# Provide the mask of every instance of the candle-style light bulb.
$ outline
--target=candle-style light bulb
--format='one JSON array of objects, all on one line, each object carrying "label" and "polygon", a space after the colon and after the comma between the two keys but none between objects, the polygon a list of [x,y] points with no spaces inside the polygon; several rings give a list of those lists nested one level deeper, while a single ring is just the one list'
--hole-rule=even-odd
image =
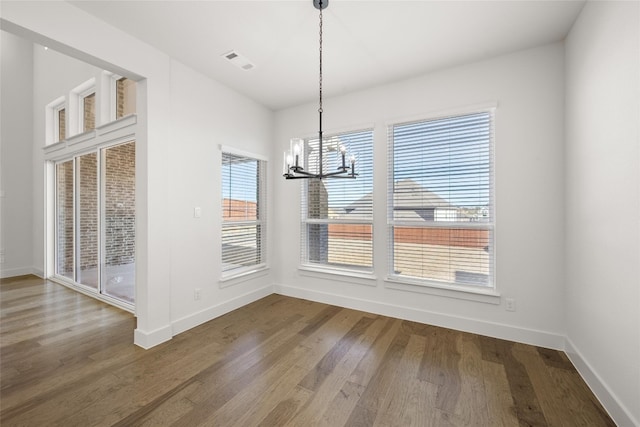
[{"label": "candle-style light bulb", "polygon": [[341,154],[341,159],[342,169],[345,170],[346,166],[345,162],[346,148],[345,146],[341,144],[339,147],[339,150]]},{"label": "candle-style light bulb", "polygon": [[287,175],[288,173],[288,169],[286,160],[287,155],[286,152],[287,151],[283,152],[283,175]]},{"label": "candle-style light bulb", "polygon": [[301,150],[300,144],[296,143],[293,146],[293,150],[295,161],[295,167],[297,168],[299,165],[299,157]]},{"label": "candle-style light bulb", "polygon": [[292,172],[290,170],[292,162],[292,157],[290,153],[286,151],[283,154],[283,175],[288,175]]}]

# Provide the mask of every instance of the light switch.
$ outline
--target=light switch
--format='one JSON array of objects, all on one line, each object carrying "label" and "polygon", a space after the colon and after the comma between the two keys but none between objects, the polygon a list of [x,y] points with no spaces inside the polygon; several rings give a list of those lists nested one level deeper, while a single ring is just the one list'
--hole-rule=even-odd
[{"label": "light switch", "polygon": [[194,212],[193,214],[194,218],[200,218],[201,216],[201,209],[200,207],[196,207],[194,208]]}]

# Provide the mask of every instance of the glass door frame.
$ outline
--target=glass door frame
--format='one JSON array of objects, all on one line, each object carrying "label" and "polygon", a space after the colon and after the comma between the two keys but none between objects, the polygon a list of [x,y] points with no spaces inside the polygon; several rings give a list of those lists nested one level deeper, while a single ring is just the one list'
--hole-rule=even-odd
[{"label": "glass door frame", "polygon": [[[76,174],[75,158],[93,152],[97,153],[97,165],[101,163],[101,150],[131,142],[137,147],[137,116],[133,114],[98,127],[90,132],[70,137],[63,141],[47,145],[43,147],[44,156],[45,214],[44,270],[43,274],[46,278],[97,299],[135,314],[137,309],[135,304],[102,294],[91,287],[78,284],[76,271],[77,255],[73,253],[73,279],[58,274],[58,236],[60,232],[57,217],[58,210],[57,165],[69,161],[73,162],[73,173]],[[102,166],[98,166],[99,219],[101,225],[98,232],[101,246],[104,239],[102,230],[104,222],[102,178]],[[137,220],[138,202],[136,201],[133,215],[135,223],[135,232],[134,247],[137,248],[138,239]],[[135,159],[133,169],[133,183],[138,183],[137,174],[139,170],[139,160]],[[134,287],[133,291],[134,301],[138,291],[136,278],[137,267],[133,274]],[[99,247],[99,269],[103,268],[103,249]],[[74,204],[73,212],[74,218],[74,233],[77,234],[76,225],[77,212]],[[77,237],[74,235],[74,251],[76,250]],[[137,188],[134,193],[137,201],[139,194]],[[77,186],[75,176],[73,182]],[[101,280],[102,271],[98,279]]]}]

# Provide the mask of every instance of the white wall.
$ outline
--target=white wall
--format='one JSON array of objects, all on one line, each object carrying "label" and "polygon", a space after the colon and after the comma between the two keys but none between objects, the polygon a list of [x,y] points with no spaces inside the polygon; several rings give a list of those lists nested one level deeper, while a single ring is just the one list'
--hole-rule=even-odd
[{"label": "white wall", "polygon": [[566,286],[567,290],[566,307],[568,353],[584,377],[620,426],[640,425],[640,124],[640,8],[638,2],[588,2],[575,24],[566,42],[566,156],[565,190]]},{"label": "white wall", "polygon": [[[77,129],[72,133],[70,123],[73,119],[77,127],[78,119],[73,117],[69,102],[70,92],[91,79],[96,79],[96,99],[100,100],[102,96],[100,85],[101,69],[84,62],[60,53],[52,49],[45,50],[44,46],[35,44],[33,48],[33,66],[31,86],[33,93],[33,108],[31,112],[32,126],[32,161],[30,165],[33,182],[30,191],[32,195],[32,218],[30,228],[33,234],[32,239],[33,250],[32,259],[35,270],[43,276],[54,272],[46,272],[44,243],[45,239],[44,200],[45,165],[43,148],[46,144],[46,106],[64,95],[65,100],[67,137],[80,133]],[[96,106],[96,117],[99,117],[99,102]]]},{"label": "white wall", "polygon": [[39,272],[34,269],[32,237],[32,187],[33,179],[31,167],[32,149],[32,100],[33,54],[32,43],[1,30],[0,35],[1,46],[0,51],[1,58],[0,65],[1,86],[0,91],[2,97],[0,119],[1,124],[0,147],[1,174],[0,179],[0,228],[0,256],[5,261],[0,264],[0,277],[8,277]]},{"label": "white wall", "polygon": [[[221,198],[221,145],[228,146],[267,158],[272,136],[272,113],[263,107],[183,65],[176,61],[171,62],[171,145],[169,149],[171,179],[169,183],[171,226],[171,253],[172,313],[175,334],[231,309],[244,305],[249,301],[271,294],[273,278],[270,273],[250,276],[249,280],[237,280],[222,284],[218,280],[221,276],[221,223],[222,219]],[[201,207],[202,217],[194,218],[194,207]],[[201,288],[201,299],[194,302],[194,291]]]},{"label": "white wall", "polygon": [[[215,240],[220,218],[220,180],[218,176],[220,160],[217,144],[222,143],[265,155],[272,132],[272,117],[268,110],[218,84],[207,80],[153,48],[129,36],[65,2],[10,2],[3,5],[1,23],[3,29],[91,64],[138,80],[136,167],[137,230],[136,237],[136,307],[137,325],[134,342],[146,348],[171,338],[174,334],[264,295],[273,280],[269,272],[256,279],[233,282],[222,290],[218,281],[220,265],[219,240]],[[35,177],[33,187],[33,227],[40,227],[43,222],[44,202],[43,163],[34,153],[31,174]],[[34,135],[32,144],[37,151],[42,147],[40,123],[34,122],[38,135]],[[203,207],[203,218],[194,222],[192,215],[194,205]],[[34,252],[43,245],[43,231],[36,232]],[[202,289],[202,300],[194,301],[193,290],[196,286]],[[33,105],[34,112],[45,107]],[[41,266],[44,260],[36,260]]]},{"label": "white wall", "polygon": [[[298,271],[300,181],[286,181],[279,175],[280,167],[275,174],[276,233],[280,242],[278,286],[279,292],[499,337],[557,348],[563,348],[564,324],[563,257],[563,101],[564,91],[563,45],[558,43],[459,67],[325,101],[323,118],[326,132],[374,125],[374,134],[374,267],[377,280],[363,285],[361,280],[346,280],[328,275],[307,275]],[[384,282],[387,271],[386,186],[387,140],[386,125],[395,120],[426,118],[430,113],[497,101],[495,154],[496,158],[496,218],[497,288],[502,296],[516,299],[517,312],[507,312],[503,305],[390,289]],[[317,107],[312,104],[277,112],[276,117],[276,137],[273,158],[281,158],[290,137],[312,135],[317,129]]]}]

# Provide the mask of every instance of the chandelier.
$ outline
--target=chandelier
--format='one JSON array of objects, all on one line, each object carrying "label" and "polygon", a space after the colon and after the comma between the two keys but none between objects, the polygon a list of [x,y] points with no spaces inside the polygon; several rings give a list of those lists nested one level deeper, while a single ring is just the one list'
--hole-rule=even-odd
[{"label": "chandelier", "polygon": [[358,175],[355,171],[355,156],[349,156],[347,162],[347,155],[345,145],[338,144],[334,147],[334,151],[339,152],[337,170],[330,172],[323,171],[323,141],[322,118],[323,109],[322,100],[322,37],[323,21],[322,10],[328,6],[329,0],[313,0],[314,7],[319,10],[319,106],[318,110],[319,118],[318,145],[318,169],[317,173],[312,173],[304,170],[302,164],[305,160],[300,158],[303,152],[304,139],[296,138],[291,139],[289,151],[284,153],[283,168],[283,176],[287,179],[311,179],[338,178],[354,178]]}]

